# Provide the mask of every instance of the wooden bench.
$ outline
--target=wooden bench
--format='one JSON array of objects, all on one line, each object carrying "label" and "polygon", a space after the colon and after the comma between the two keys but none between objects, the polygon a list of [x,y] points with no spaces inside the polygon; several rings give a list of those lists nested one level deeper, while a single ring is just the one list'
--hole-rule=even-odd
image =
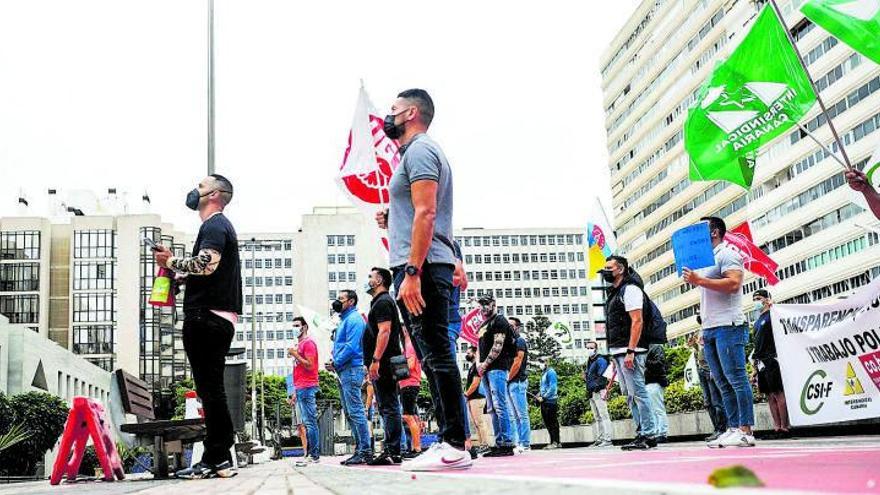
[{"label": "wooden bench", "polygon": [[[179,420],[156,420],[153,405],[153,398],[146,383],[120,369],[113,372],[119,389],[122,406],[125,413],[135,415],[138,422],[120,425],[120,430],[125,433],[134,434],[140,443],[152,446],[154,463],[153,473],[155,477],[161,479],[168,478],[169,472],[167,444],[171,442],[192,443],[202,440],[205,435],[205,426],[203,418]],[[175,454],[176,463],[180,467],[181,457],[179,452]]]}]

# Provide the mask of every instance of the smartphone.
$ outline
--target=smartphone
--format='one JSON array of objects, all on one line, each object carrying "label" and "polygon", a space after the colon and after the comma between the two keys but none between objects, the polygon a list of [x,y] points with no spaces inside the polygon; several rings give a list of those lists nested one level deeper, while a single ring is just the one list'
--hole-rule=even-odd
[{"label": "smartphone", "polygon": [[151,239],[147,237],[142,237],[142,239],[145,245],[149,247],[152,251],[158,251],[159,249],[158,245]]}]

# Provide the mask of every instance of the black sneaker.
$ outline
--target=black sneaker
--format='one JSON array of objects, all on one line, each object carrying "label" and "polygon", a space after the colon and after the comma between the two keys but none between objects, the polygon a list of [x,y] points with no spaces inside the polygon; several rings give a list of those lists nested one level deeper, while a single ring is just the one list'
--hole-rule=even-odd
[{"label": "black sneaker", "polygon": [[356,454],[344,462],[343,460],[343,465],[347,466],[358,465],[364,465],[369,463],[372,459],[372,455],[362,454]]},{"label": "black sneaker", "polygon": [[656,448],[658,444],[657,438],[653,437],[646,437],[644,438],[646,445],[650,448]]},{"label": "black sneaker", "polygon": [[656,443],[659,444],[664,444],[668,443],[668,439],[666,435],[660,435],[656,437],[655,436]]},{"label": "black sneaker", "polygon": [[478,458],[478,453],[479,455],[478,449],[475,447],[471,447],[468,451],[472,460],[474,460]]},{"label": "black sneaker", "polygon": [[402,463],[401,455],[397,454],[391,454],[383,451],[380,455],[366,462],[367,466],[385,466],[398,465]]},{"label": "black sneaker", "polygon": [[177,471],[175,474],[176,477],[182,479],[196,479],[219,478],[231,478],[238,474],[232,470],[232,465],[229,461],[225,461],[219,464],[214,465],[204,462],[200,462],[189,468]]},{"label": "black sneaker", "polygon": [[406,461],[411,460],[416,458],[422,454],[422,451],[415,451],[410,450],[403,452],[401,455],[402,460]]},{"label": "black sneaker", "polygon": [[485,453],[482,457],[506,457],[514,455],[514,448],[509,446],[507,447],[494,447],[490,448],[489,452]]},{"label": "black sneaker", "polygon": [[[648,443],[647,438],[641,436],[637,436],[633,441],[629,443],[622,446],[621,449],[625,451],[640,450],[647,450],[651,448]],[[652,440],[656,447],[656,441]]]}]

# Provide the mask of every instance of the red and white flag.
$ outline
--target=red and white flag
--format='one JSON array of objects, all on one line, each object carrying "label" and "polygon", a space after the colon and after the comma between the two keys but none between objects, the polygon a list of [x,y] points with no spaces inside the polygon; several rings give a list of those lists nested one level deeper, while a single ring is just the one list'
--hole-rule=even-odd
[{"label": "red and white flag", "polygon": [[[374,107],[363,87],[361,87],[359,93],[346,149],[336,181],[354,206],[361,210],[371,221],[375,214],[389,203],[389,184],[393,173],[400,161],[399,146],[396,140],[388,139],[383,130],[384,119]],[[383,244],[388,250],[388,242],[383,231],[381,235]]]},{"label": "red and white flag", "polygon": [[478,345],[479,338],[478,335],[479,330],[485,320],[484,321],[480,306],[468,312],[463,318],[462,324],[460,337],[472,345]]},{"label": "red and white flag", "polygon": [[775,273],[778,268],[778,264],[759,248],[754,244],[748,221],[727,232],[724,239],[727,243],[740,252],[744,259],[744,268],[750,272],[765,279],[770,286],[775,285],[780,281]]}]

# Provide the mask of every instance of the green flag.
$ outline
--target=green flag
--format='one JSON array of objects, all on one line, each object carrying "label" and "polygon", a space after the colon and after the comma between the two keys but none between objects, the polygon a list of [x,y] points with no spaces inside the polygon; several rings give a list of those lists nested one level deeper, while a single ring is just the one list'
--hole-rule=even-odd
[{"label": "green flag", "polygon": [[801,7],[801,11],[811,20],[844,42],[855,50],[880,65],[880,0],[809,0]]},{"label": "green flag", "polygon": [[812,106],[816,99],[811,83],[772,7],[765,6],[748,33],[728,59],[719,62],[710,76],[700,89],[695,103],[690,107],[684,127],[685,148],[690,156],[690,180],[724,180],[749,188],[753,179],[755,158],[760,147],[792,127]]}]

